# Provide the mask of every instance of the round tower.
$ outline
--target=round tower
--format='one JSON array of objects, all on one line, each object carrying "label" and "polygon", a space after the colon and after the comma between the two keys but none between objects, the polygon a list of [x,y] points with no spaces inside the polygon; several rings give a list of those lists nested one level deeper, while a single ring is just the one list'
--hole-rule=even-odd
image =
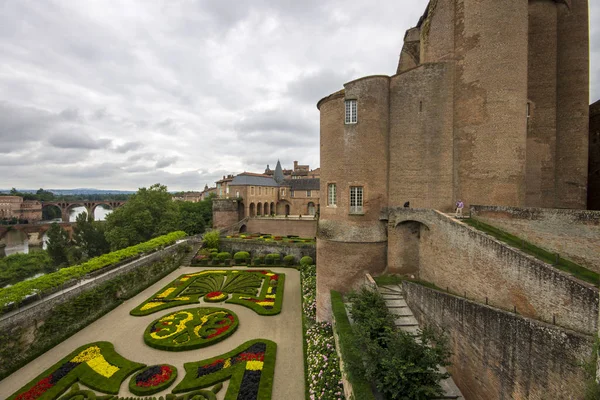
[{"label": "round tower", "polygon": [[377,274],[385,270],[386,264],[387,236],[385,223],[379,220],[382,209],[387,206],[389,98],[389,76],[370,76],[347,83],[344,90],[335,93],[321,100],[317,105],[320,111],[321,203],[317,237],[317,315],[320,320],[329,320],[331,315],[330,290],[336,290],[346,292],[364,280],[365,272]]}]

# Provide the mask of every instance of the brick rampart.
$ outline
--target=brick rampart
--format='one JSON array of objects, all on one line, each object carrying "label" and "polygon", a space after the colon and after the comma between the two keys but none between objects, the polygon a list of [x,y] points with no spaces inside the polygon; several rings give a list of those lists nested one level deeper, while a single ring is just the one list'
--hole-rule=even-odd
[{"label": "brick rampart", "polygon": [[600,211],[505,207],[493,206],[470,206],[471,216],[479,220],[525,240],[545,249],[558,254],[596,272],[600,273]]},{"label": "brick rampart", "polygon": [[297,263],[304,256],[309,256],[315,260],[316,260],[316,246],[313,244],[289,243],[271,242],[267,243],[252,240],[226,239],[221,238],[219,247],[220,251],[223,251],[232,253],[241,251],[245,251],[250,253],[252,257],[260,255],[264,255],[272,253],[278,253],[282,255],[294,255]]},{"label": "brick rampart", "polygon": [[581,365],[591,359],[593,337],[533,320],[425,287],[419,284],[404,282],[403,287],[405,299],[419,322],[446,331],[453,354],[451,358],[452,365],[449,369],[455,382],[467,399],[483,399],[487,400],[516,399],[544,400],[549,399],[583,399],[585,375]]},{"label": "brick rampart", "polygon": [[306,218],[297,219],[276,217],[256,218],[251,218],[246,225],[246,232],[267,233],[280,236],[295,235],[302,237],[312,238],[316,236],[317,225],[317,221],[312,217],[307,216]]},{"label": "brick rampart", "polygon": [[[399,264],[391,256],[388,260],[388,272],[413,274],[422,280],[430,282],[453,293],[463,295],[470,299],[509,311],[516,310],[520,314],[588,334],[597,333],[598,315],[598,289],[594,286],[578,280],[554,267],[505,244],[465,224],[434,210],[401,209],[390,210],[388,228],[389,233],[388,254],[395,248],[398,254],[410,254],[414,269],[407,271],[397,270]],[[410,231],[402,231],[409,220],[424,225],[418,230],[412,229],[418,237],[408,242],[405,237]]]}]

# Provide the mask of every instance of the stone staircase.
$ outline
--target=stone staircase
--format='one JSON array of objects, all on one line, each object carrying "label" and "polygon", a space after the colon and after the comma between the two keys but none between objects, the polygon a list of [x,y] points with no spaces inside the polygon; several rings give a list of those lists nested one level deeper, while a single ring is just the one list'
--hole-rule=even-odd
[{"label": "stone staircase", "polygon": [[202,246],[202,241],[192,241],[189,243],[193,246],[191,252],[184,257],[181,262],[180,267],[189,266],[191,265],[191,262],[193,258]]},{"label": "stone staircase", "polygon": [[[388,308],[393,315],[397,316],[395,323],[396,328],[405,332],[409,333],[413,336],[419,334],[419,324],[406,302],[404,298],[401,286],[397,284],[387,285],[378,286],[378,290],[383,297]],[[435,400],[450,399],[465,400],[460,390],[456,385],[451,377],[441,381],[441,386],[444,391],[444,395],[440,397],[436,397]],[[445,368],[440,366],[439,369],[442,372],[448,372]]]}]

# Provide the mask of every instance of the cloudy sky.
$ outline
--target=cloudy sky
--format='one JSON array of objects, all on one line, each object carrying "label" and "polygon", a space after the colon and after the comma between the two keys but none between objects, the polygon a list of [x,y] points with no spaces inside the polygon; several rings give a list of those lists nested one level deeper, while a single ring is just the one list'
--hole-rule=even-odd
[{"label": "cloudy sky", "polygon": [[[341,88],[343,83],[363,75],[394,74],[405,30],[415,24],[425,8],[427,0],[348,1],[317,0],[0,0],[0,188],[71,188],[132,189],[158,182],[168,185],[170,190],[196,190],[228,173],[264,170],[267,163],[273,167],[279,157],[286,168],[295,160],[316,167],[319,163],[319,115],[315,103],[322,97]],[[595,0],[591,2],[592,100],[600,99],[600,4]]]}]

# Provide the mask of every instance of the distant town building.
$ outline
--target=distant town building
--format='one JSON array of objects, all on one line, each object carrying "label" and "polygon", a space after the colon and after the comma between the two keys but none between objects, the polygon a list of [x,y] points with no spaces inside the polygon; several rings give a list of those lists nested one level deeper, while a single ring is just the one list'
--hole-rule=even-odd
[{"label": "distant town building", "polygon": [[13,219],[26,220],[31,223],[42,219],[42,204],[36,200],[23,200],[23,198],[19,196],[0,196],[0,219]]}]

